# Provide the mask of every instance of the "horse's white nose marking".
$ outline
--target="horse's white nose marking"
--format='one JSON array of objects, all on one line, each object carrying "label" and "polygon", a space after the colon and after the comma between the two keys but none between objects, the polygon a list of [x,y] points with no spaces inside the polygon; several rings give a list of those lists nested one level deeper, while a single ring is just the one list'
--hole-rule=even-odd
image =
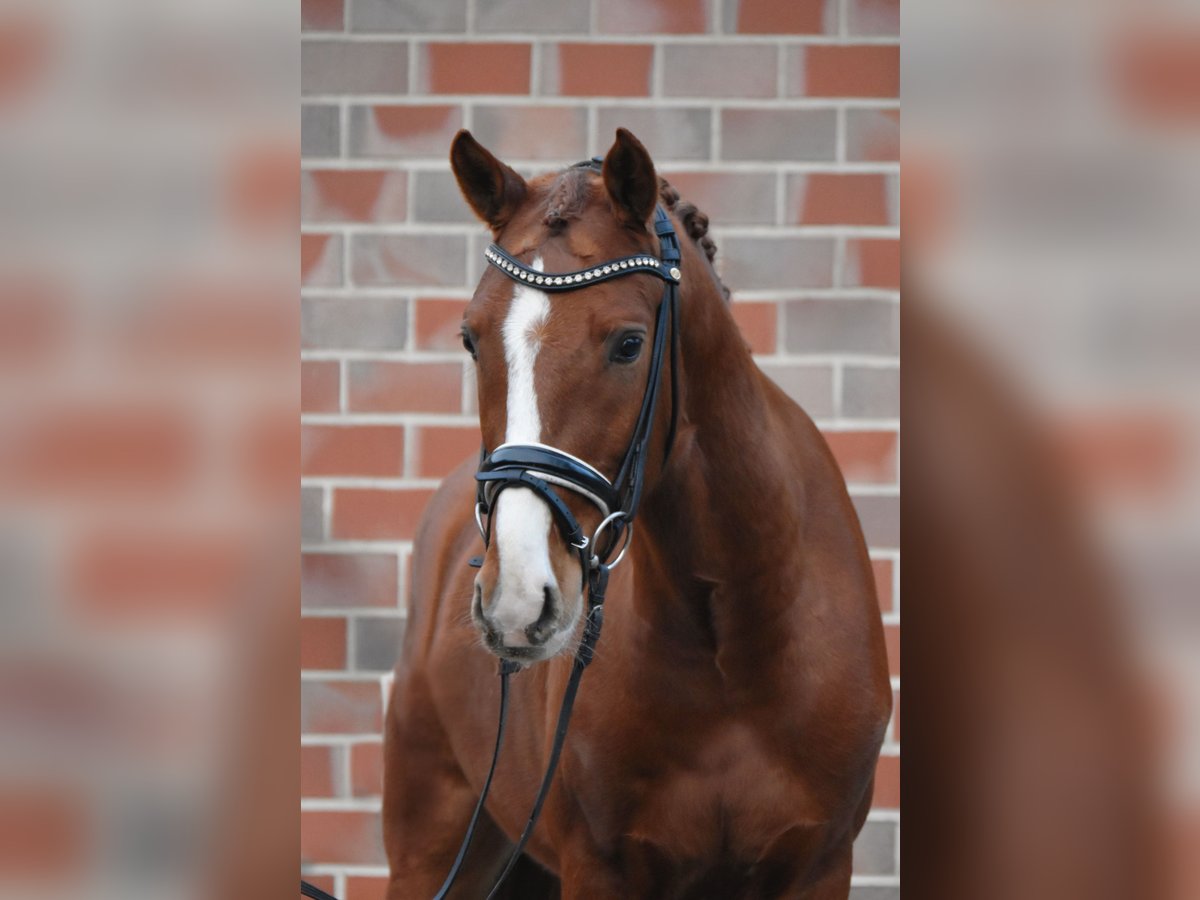
[{"label": "horse's white nose marking", "polygon": [[[489,617],[510,645],[525,643],[524,629],[538,620],[544,603],[543,587],[555,581],[549,555],[548,537],[551,520],[547,505],[527,489],[514,488],[502,492],[497,504],[495,526],[500,565],[497,595],[488,611]],[[539,329],[548,319],[551,307],[548,294],[517,282],[509,311],[502,329],[508,377],[506,443],[535,443],[541,440],[541,423],[535,386],[534,367],[540,344]],[[543,271],[543,260],[537,256],[530,266],[537,271]]]}]

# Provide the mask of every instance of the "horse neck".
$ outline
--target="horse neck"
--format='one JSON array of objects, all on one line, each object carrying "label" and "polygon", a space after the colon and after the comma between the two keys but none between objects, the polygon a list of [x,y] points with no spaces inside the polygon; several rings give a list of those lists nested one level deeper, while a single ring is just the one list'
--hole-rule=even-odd
[{"label": "horse neck", "polygon": [[[797,581],[788,568],[798,566],[804,488],[798,467],[794,431],[783,432],[778,404],[754,363],[717,283],[706,278],[690,284],[680,297],[681,387],[680,427],[670,459],[647,494],[639,518],[646,542],[638,562],[638,585],[650,583],[657,598],[670,595],[671,602],[646,598],[643,618],[680,622],[680,613],[695,624],[700,640],[722,643],[721,631],[746,634],[748,620],[738,623],[738,616],[750,615],[756,621],[791,602]],[[720,608],[723,598],[736,592],[739,598],[753,596],[755,605],[727,604],[743,611]]]}]

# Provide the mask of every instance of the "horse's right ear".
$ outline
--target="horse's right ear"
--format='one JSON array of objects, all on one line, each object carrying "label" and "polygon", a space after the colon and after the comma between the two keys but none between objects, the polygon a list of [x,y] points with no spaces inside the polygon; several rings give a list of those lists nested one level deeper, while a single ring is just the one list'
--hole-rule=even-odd
[{"label": "horse's right ear", "polygon": [[519,207],[526,195],[526,184],[523,178],[510,167],[499,161],[465,129],[458,132],[451,145],[450,160],[452,168],[464,197],[479,218],[491,227],[494,233],[498,233]]}]

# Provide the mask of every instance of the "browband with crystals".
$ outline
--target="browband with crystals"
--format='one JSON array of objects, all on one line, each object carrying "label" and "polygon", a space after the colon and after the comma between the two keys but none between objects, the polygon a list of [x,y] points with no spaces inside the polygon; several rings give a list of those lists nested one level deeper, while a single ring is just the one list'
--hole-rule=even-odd
[{"label": "browband with crystals", "polygon": [[493,243],[485,251],[485,257],[489,263],[500,269],[512,279],[534,284],[549,292],[574,290],[588,282],[599,282],[623,275],[639,272],[654,274],[669,283],[677,284],[681,276],[680,269],[675,265],[669,265],[652,256],[636,255],[612,260],[590,268],[568,273],[543,273],[527,266]]}]

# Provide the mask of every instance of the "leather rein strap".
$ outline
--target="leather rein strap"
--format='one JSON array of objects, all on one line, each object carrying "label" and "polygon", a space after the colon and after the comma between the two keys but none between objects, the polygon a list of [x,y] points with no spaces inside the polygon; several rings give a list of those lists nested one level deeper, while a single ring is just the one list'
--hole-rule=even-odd
[{"label": "leather rein strap", "polygon": [[[561,704],[547,767],[525,826],[487,900],[493,900],[521,856],[533,832],[556,773],[583,671],[592,661],[603,623],[603,608],[610,570],[624,557],[641,497],[648,449],[651,440],[669,333],[671,366],[671,414],[664,459],[669,456],[677,426],[678,288],[680,277],[680,247],[670,218],[660,205],[655,209],[655,231],[660,243],[660,259],[649,255],[632,255],[569,273],[543,273],[529,267],[494,243],[484,253],[488,262],[513,280],[551,293],[563,293],[630,274],[654,274],[666,283],[658,309],[646,390],[633,433],[618,473],[612,482],[588,463],[564,451],[541,444],[505,444],[488,453],[483,449],[477,475],[476,519],[486,548],[490,544],[492,517],[500,492],[517,487],[530,490],[546,503],[564,541],[578,553],[587,600],[584,629]],[[434,900],[445,900],[462,869],[492,783],[502,745],[507,714],[510,676],[521,668],[516,662],[502,660],[499,669],[501,687],[496,742],[488,773],[454,863]],[[555,488],[570,490],[590,501],[601,513],[601,523],[590,538]],[[302,880],[301,893],[316,900],[337,899]],[[597,158],[576,165],[600,170],[603,162]]]}]

